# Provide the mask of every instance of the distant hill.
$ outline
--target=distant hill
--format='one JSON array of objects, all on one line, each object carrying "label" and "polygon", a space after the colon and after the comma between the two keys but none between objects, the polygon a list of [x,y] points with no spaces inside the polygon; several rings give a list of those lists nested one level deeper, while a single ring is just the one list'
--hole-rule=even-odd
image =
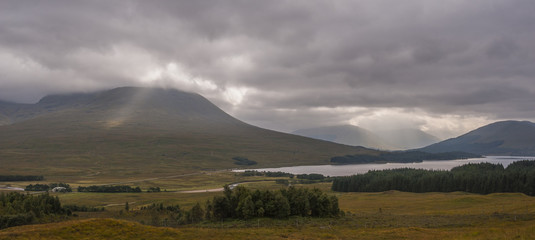
[{"label": "distant hill", "polygon": [[242,122],[227,114],[202,96],[197,94],[168,89],[123,87],[101,92],[91,93],[47,96],[35,104],[0,103],[0,158],[2,162],[0,174],[36,174],[54,177],[73,176],[84,178],[102,177],[117,178],[168,175],[210,169],[220,169],[240,167],[233,158],[239,157],[250,161],[256,167],[284,166],[310,164],[328,164],[330,158],[337,155],[356,154],[378,154],[378,151],[357,147],[348,146],[262,129]]},{"label": "distant hill", "polygon": [[443,141],[420,149],[420,150],[430,152],[462,151],[485,155],[515,155],[520,156],[524,155],[531,156],[535,156],[535,124],[528,121],[501,121],[484,126],[461,136]]},{"label": "distant hill", "polygon": [[86,104],[92,98],[96,96],[96,94],[83,94],[60,95],[53,95],[44,97],[37,104],[23,104],[0,101],[0,126],[7,125],[23,121],[37,117],[37,116],[54,112],[69,108],[77,107]]},{"label": "distant hill", "polygon": [[439,141],[441,140],[436,137],[417,129],[396,129],[376,131],[374,132],[368,130],[357,126],[349,125],[339,125],[337,126],[331,126],[302,129],[291,132],[294,134],[333,142],[343,144],[354,146],[363,146],[368,148],[398,150],[404,150],[422,147]]},{"label": "distant hill", "polygon": [[413,149],[422,147],[427,146],[431,144],[439,142],[441,140],[437,137],[418,129],[407,129],[395,129],[374,131],[375,134],[380,137],[383,141],[392,146],[398,149]]},{"label": "distant hill", "polygon": [[373,133],[363,128],[357,126],[349,125],[341,125],[337,126],[332,126],[320,127],[304,129],[297,130],[291,133],[298,135],[342,144],[354,146],[362,146],[370,148],[381,149],[392,149],[393,147],[387,144],[380,138]]}]

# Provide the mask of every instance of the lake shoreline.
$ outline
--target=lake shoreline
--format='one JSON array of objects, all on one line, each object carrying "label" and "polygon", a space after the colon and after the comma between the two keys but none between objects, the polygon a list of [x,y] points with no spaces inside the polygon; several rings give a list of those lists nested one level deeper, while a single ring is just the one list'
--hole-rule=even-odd
[{"label": "lake shoreline", "polygon": [[376,163],[354,164],[342,164],[320,165],[310,165],[286,167],[272,168],[246,169],[241,169],[231,170],[234,172],[256,171],[263,172],[284,172],[294,174],[308,174],[315,173],[333,177],[340,176],[348,176],[358,174],[363,174],[371,170],[380,170],[402,168],[410,168],[434,170],[449,170],[454,167],[470,163],[476,163],[487,162],[495,164],[501,164],[505,167],[514,161],[527,160],[535,160],[535,156],[485,156],[481,158],[460,159],[450,160],[425,160],[420,162],[404,163]]}]

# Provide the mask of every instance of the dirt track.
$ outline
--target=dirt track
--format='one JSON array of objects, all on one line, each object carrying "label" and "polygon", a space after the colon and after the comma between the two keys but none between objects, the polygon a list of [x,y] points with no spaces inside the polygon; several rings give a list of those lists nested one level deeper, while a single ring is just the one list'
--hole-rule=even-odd
[{"label": "dirt track", "polygon": [[213,189],[197,190],[182,191],[178,191],[178,193],[195,193],[212,192],[220,192],[224,190],[224,188],[217,188]]}]

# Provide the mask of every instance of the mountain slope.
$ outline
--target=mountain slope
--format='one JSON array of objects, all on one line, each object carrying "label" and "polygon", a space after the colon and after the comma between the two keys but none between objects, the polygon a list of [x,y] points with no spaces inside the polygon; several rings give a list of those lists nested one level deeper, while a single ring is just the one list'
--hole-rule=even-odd
[{"label": "mountain slope", "polygon": [[527,121],[503,121],[490,124],[477,129],[456,138],[449,139],[420,149],[420,150],[430,152],[462,151],[485,155],[516,155],[520,156],[524,155],[535,156],[535,124]]},{"label": "mountain slope", "polygon": [[351,125],[340,125],[338,126],[332,126],[320,127],[304,129],[297,130],[291,133],[298,135],[337,143],[354,146],[362,146],[370,148],[383,149],[390,149],[393,147],[383,142],[384,141],[371,132],[363,128]]},{"label": "mountain slope", "polygon": [[42,174],[52,177],[70,176],[82,179],[86,176],[93,176],[122,179],[126,177],[157,176],[197,171],[205,169],[217,169],[238,167],[232,158],[239,156],[257,162],[259,167],[311,164],[328,164],[330,156],[365,153],[374,154],[379,152],[363,148],[346,146],[263,129],[246,124],[230,116],[200,95],[174,90],[124,87],[97,93],[49,96],[42,99],[39,103],[26,105],[12,104],[3,104],[10,106],[0,108],[1,112],[10,119],[10,123],[0,127],[0,159],[2,163],[0,174]]},{"label": "mountain slope", "polygon": [[35,104],[23,104],[0,101],[0,126],[12,124],[30,119],[46,114],[58,111],[64,109],[76,107],[94,97],[95,94],[83,94],[60,95],[53,95],[45,97]]},{"label": "mountain slope", "polygon": [[335,126],[320,127],[297,130],[291,133],[298,135],[303,136],[354,146],[361,146],[378,149],[403,150],[418,148],[440,141],[441,140],[434,136],[417,129],[397,129],[383,130],[372,132],[366,129],[357,126],[349,125],[341,125]]},{"label": "mountain slope", "polygon": [[441,141],[437,137],[422,131],[418,129],[393,129],[389,130],[374,131],[374,133],[386,142],[386,143],[399,149],[411,149],[423,147]]}]

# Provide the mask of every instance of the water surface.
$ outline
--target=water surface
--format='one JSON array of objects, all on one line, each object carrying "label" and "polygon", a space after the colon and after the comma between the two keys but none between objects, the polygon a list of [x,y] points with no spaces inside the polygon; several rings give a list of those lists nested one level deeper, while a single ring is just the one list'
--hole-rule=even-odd
[{"label": "water surface", "polygon": [[[250,169],[252,170],[274,172],[285,172],[295,174],[308,174],[315,173],[322,174],[326,176],[348,176],[356,174],[362,174],[367,172],[370,170],[378,170],[402,168],[409,168],[435,170],[449,170],[454,167],[470,163],[476,163],[487,162],[495,164],[501,164],[506,168],[510,163],[521,160],[535,160],[535,157],[500,156],[488,156],[484,158],[460,159],[456,160],[438,161],[425,161],[418,163],[397,163],[375,164],[361,164],[339,165],[323,165],[301,166],[274,168]],[[234,170],[237,172],[242,172],[245,170]]]}]

